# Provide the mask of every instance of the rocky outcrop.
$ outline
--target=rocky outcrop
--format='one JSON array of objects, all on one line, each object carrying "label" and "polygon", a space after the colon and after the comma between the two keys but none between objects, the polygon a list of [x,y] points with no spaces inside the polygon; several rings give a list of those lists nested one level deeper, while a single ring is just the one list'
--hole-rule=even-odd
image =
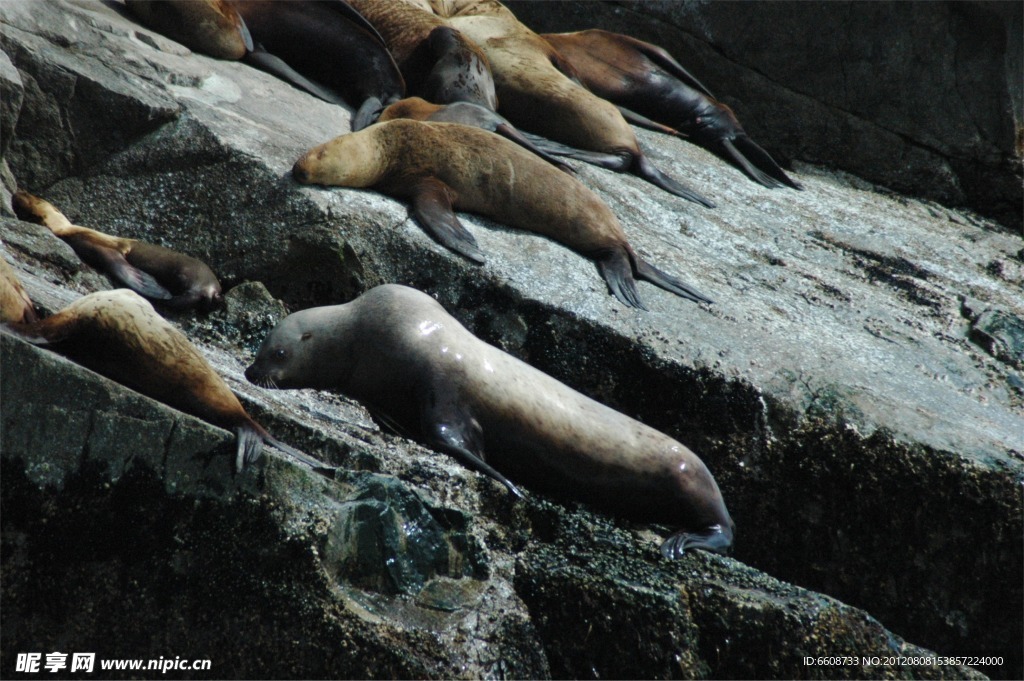
[{"label": "rocky outcrop", "polygon": [[[72,643],[123,656],[209,655],[222,676],[613,676],[630,654],[638,676],[961,676],[968,670],[926,667],[807,667],[803,657],[919,652],[900,636],[944,655],[1002,656],[1003,664],[982,669],[996,676],[1020,676],[1021,597],[1024,399],[1019,358],[1024,242],[971,214],[888,192],[841,173],[798,163],[803,192],[764,190],[698,147],[645,132],[638,133],[652,160],[719,204],[713,212],[656,192],[637,179],[580,166],[579,177],[607,200],[642,255],[709,294],[718,303],[701,307],[642,284],[647,313],[625,309],[608,295],[592,263],[549,241],[466,215],[489,262],[477,268],[431,241],[396,202],[373,192],[299,187],[287,174],[296,157],[348,128],[349,115],[244,65],[204,58],[138,26],[111,4],[49,1],[0,4],[0,46],[15,70],[0,68],[3,83],[21,83],[21,104],[0,106],[9,179],[52,201],[79,223],[177,248],[208,260],[230,291],[227,312],[176,319],[273,434],[340,467],[329,480],[272,457],[252,474],[230,475],[227,435],[145,401],[46,353],[3,338],[3,670],[16,652]],[[734,559],[696,554],[668,564],[657,556],[657,532],[580,509],[568,499],[510,500],[501,487],[417,446],[380,433],[362,410],[333,394],[264,391],[243,381],[240,371],[281,310],[255,281],[292,309],[341,302],[380,282],[405,283],[429,292],[477,334],[581,390],[678,438],[699,453],[716,475],[739,529]],[[48,311],[106,283],[39,227],[3,219],[0,238],[33,297]],[[90,616],[68,620],[71,602]],[[405,540],[398,525],[423,529]]]},{"label": "rocky outcrop", "polygon": [[1020,234],[1023,205],[1022,166],[1024,123],[1022,69],[1024,10],[1016,2],[865,3],[859,2],[804,3],[800,2],[740,3],[658,2],[555,3],[526,1],[508,3],[523,21],[539,32],[559,32],[599,28],[628,34],[664,46],[736,112],[750,135],[776,156],[839,168],[897,191],[932,199],[951,206],[968,206]]}]

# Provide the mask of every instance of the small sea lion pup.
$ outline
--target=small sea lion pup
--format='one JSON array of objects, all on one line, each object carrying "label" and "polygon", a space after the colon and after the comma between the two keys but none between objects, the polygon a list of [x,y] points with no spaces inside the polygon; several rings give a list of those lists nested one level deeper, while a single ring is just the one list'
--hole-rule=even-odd
[{"label": "small sea lion pup", "polygon": [[573,151],[569,157],[620,172],[629,172],[671,193],[710,208],[715,205],[709,200],[666,175],[652,164],[640,148],[633,130],[613,104],[595,95],[575,81],[571,65],[546,41],[517,20],[509,10],[495,0],[430,0],[436,13],[481,47],[490,62],[502,114],[521,129],[585,151]]},{"label": "small sea lion pup", "polygon": [[662,48],[624,35],[593,29],[574,33],[541,35],[572,67],[581,82],[597,95],[618,105],[626,118],[639,125],[664,132],[663,126],[651,125],[650,118],[682,133],[695,143],[706,148],[739,168],[753,180],[769,188],[787,186],[802,190],[801,185],[790,178],[766,151],[750,139],[729,107],[716,100],[704,85]]},{"label": "small sea lion pup", "polygon": [[43,345],[102,375],[163,403],[223,428],[234,431],[237,437],[236,467],[239,471],[260,457],[264,441],[309,465],[322,468],[322,463],[278,441],[250,417],[223,380],[184,335],[160,316],[148,302],[132,291],[120,289],[94,293],[81,298],[59,312],[41,321],[27,324],[5,324],[0,328],[32,343]]},{"label": "small sea lion pup", "polygon": [[412,97],[398,101],[385,108],[378,120],[382,122],[401,118],[423,121],[457,123],[483,129],[500,135],[516,143],[564,171],[570,173],[574,173],[573,169],[555,157],[538,148],[509,122],[494,111],[470,102],[457,102],[446,105],[433,104],[419,97]]},{"label": "small sea lion pup", "polygon": [[406,81],[409,94],[420,96],[433,103],[442,104],[464,101],[474,103],[492,110],[497,109],[494,80],[486,57],[480,48],[458,31],[445,25],[443,20],[434,15],[425,1],[421,4],[405,0],[350,0],[351,4],[379,31]]},{"label": "small sea lion pup", "polygon": [[308,309],[287,316],[270,332],[245,376],[254,383],[265,387],[335,389],[365,404],[376,415],[429,447],[451,455],[499,480],[514,492],[518,491],[503,475],[544,492],[566,494],[612,512],[646,522],[666,523],[683,528],[660,547],[666,558],[677,558],[690,547],[723,552],[731,546],[735,528],[716,482],[703,462],[689,449],[669,437],[591,399],[472,335],[430,296],[405,286],[385,285],[373,289],[349,304]]},{"label": "small sea lion pup", "polygon": [[457,220],[455,208],[477,213],[517,228],[543,234],[594,260],[612,293],[621,303],[646,310],[636,290],[634,276],[693,301],[712,302],[707,297],[641,259],[632,249],[617,218],[598,196],[569,174],[560,171],[510,141],[481,129],[450,123],[431,123],[400,119],[377,124],[357,133],[344,135],[311,150],[294,164],[293,175],[301,183],[376,189],[390,195],[411,200],[413,217],[440,243],[480,264],[485,260],[472,234]]},{"label": "small sea lion pup", "polygon": [[222,307],[224,302],[220,283],[210,268],[200,260],[160,246],[133,239],[112,236],[84,227],[74,225],[50,203],[25,191],[17,191],[12,200],[15,212],[20,219],[45,226],[67,243],[84,262],[104,272],[118,283],[171,309],[197,308],[206,312]]},{"label": "small sea lion pup", "polygon": [[0,322],[30,323],[38,320],[33,303],[14,270],[0,254]]}]

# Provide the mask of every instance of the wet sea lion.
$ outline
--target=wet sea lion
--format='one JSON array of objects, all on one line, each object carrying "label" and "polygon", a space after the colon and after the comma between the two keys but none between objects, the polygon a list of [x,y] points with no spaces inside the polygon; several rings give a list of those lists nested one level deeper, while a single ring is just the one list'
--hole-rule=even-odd
[{"label": "wet sea lion", "polygon": [[223,297],[220,283],[208,265],[197,259],[160,246],[133,239],[116,237],[91,229],[74,225],[57,209],[47,201],[23,191],[17,191],[12,201],[16,214],[20,219],[45,226],[67,243],[84,262],[104,272],[117,282],[162,305],[174,309],[196,308],[206,312],[223,306]]},{"label": "wet sea lion", "polygon": [[543,491],[572,496],[605,509],[647,522],[662,522],[684,528],[661,545],[663,555],[675,559],[690,547],[723,552],[731,545],[735,528],[714,478],[700,459],[681,443],[589,398],[472,335],[428,295],[401,285],[378,286],[349,304],[303,310],[284,318],[269,334],[245,376],[256,385],[279,388],[311,388],[337,390],[361,402],[386,422],[396,424],[418,441],[484,471],[516,492],[504,475]]},{"label": "wet sea lion", "polygon": [[431,123],[400,119],[377,124],[359,132],[341,136],[309,151],[293,167],[293,176],[301,183],[376,189],[390,195],[411,200],[413,217],[440,243],[480,264],[485,260],[472,235],[459,223],[454,208],[479,213],[516,228],[543,234],[596,261],[602,275],[614,296],[625,305],[646,309],[636,290],[634,276],[693,301],[712,302],[707,297],[641,259],[630,245],[617,218],[598,196],[569,174],[560,171],[510,141],[480,129],[449,123]]},{"label": "wet sea lion", "polygon": [[648,117],[680,132],[695,143],[708,149],[739,168],[753,180],[769,188],[787,186],[802,190],[801,185],[790,178],[769,155],[748,136],[729,107],[716,100],[706,87],[662,48],[627,36],[597,29],[572,33],[542,35],[571,65],[582,83],[597,95],[618,105],[627,118],[640,125],[664,132],[657,124],[652,125]]},{"label": "wet sea lion", "polygon": [[457,102],[446,105],[433,104],[416,96],[393,103],[384,110],[378,120],[382,122],[402,118],[423,121],[456,123],[476,127],[496,133],[516,143],[542,158],[565,172],[574,173],[572,168],[539,148],[499,114],[484,107],[468,102]]},{"label": "wet sea lion", "polygon": [[98,373],[156,400],[218,426],[235,432],[237,437],[236,467],[239,471],[260,457],[264,441],[308,465],[321,468],[323,464],[274,438],[248,415],[236,396],[188,339],[159,315],[148,302],[132,291],[120,289],[94,293],[81,298],[59,312],[43,320],[27,324],[6,324],[0,328],[30,342],[43,345]]},{"label": "wet sea lion", "polygon": [[0,258],[0,322],[30,323],[38,320],[33,303],[13,269],[1,255]]},{"label": "wet sea lion", "polygon": [[614,105],[592,93],[575,81],[571,65],[546,41],[517,20],[513,14],[496,0],[431,0],[436,13],[481,47],[490,62],[502,114],[522,129],[585,151],[570,157],[620,172],[629,172],[669,192],[708,207],[714,207],[712,202],[666,175],[652,164],[643,153],[632,129]]},{"label": "wet sea lion", "polygon": [[442,104],[467,101],[496,111],[497,105],[494,82],[487,59],[481,49],[456,30],[445,25],[444,21],[433,14],[426,3],[417,4],[408,0],[350,0],[352,4],[379,31],[406,81],[409,94],[420,96],[433,103]]}]

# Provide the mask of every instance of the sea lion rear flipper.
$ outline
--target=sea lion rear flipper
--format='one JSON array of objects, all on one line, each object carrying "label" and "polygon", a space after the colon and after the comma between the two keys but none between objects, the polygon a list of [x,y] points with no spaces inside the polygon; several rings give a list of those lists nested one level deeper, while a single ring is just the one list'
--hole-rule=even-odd
[{"label": "sea lion rear flipper", "polygon": [[620,105],[615,105],[622,115],[628,122],[643,128],[675,136],[684,136],[677,130],[671,127],[651,120],[635,112]]},{"label": "sea lion rear flipper", "polygon": [[637,256],[635,260],[636,268],[636,278],[649,282],[680,296],[696,302],[715,303],[713,301],[677,278],[662,271]]},{"label": "sea lion rear flipper", "polygon": [[633,165],[631,169],[635,175],[673,194],[709,208],[714,208],[715,204],[695,191],[688,188],[672,178],[666,175],[649,161],[646,156],[641,153],[635,156]]},{"label": "sea lion rear flipper", "polygon": [[647,310],[636,289],[630,260],[625,250],[615,249],[602,254],[595,258],[600,272],[611,292],[619,301],[625,305],[643,310]]},{"label": "sea lion rear flipper", "polygon": [[630,155],[623,155],[582,150],[550,140],[544,137],[530,133],[520,131],[520,134],[538,148],[549,154],[566,157],[600,167],[616,171],[621,171],[629,167],[632,161]]},{"label": "sea lion rear flipper", "polygon": [[456,196],[454,190],[437,178],[427,177],[416,182],[412,188],[412,205],[413,215],[423,228],[443,245],[452,250],[463,255],[479,264],[483,264],[485,259],[472,234],[460,223],[453,209],[453,204]]},{"label": "sea lion rear flipper", "polygon": [[289,445],[278,440],[269,434],[265,434],[263,438],[265,442],[299,462],[311,467],[315,470],[329,470],[331,467],[315,458]]},{"label": "sea lion rear flipper", "polygon": [[[741,168],[749,174],[754,180],[772,188],[783,185],[802,191],[804,186],[789,177],[767,152],[746,135],[739,135],[733,140],[723,139],[722,144],[728,157],[740,164]],[[768,184],[762,177],[766,177],[774,184]]]},{"label": "sea lion rear flipper", "polygon": [[724,531],[720,525],[715,525],[703,532],[678,532],[667,539],[660,547],[662,555],[669,560],[677,559],[683,556],[687,549],[701,549],[722,554],[727,554],[733,542],[731,532]]},{"label": "sea lion rear flipper", "polygon": [[154,278],[150,274],[131,265],[122,253],[115,249],[99,246],[93,248],[93,254],[102,264],[110,276],[128,288],[145,297],[156,300],[169,300],[174,296]]},{"label": "sea lion rear flipper", "polygon": [[495,132],[513,141],[567,173],[575,176],[575,170],[571,167],[536,146],[513,126],[506,122],[497,124],[495,128]]},{"label": "sea lion rear flipper", "polygon": [[345,100],[334,92],[319,84],[303,76],[278,57],[270,53],[260,44],[256,44],[255,48],[244,57],[245,62],[291,84],[296,87],[329,103],[346,106]]}]

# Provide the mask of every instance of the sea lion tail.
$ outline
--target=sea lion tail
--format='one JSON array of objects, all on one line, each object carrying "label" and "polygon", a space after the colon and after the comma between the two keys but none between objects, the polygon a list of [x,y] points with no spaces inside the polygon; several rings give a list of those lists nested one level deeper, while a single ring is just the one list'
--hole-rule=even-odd
[{"label": "sea lion tail", "polygon": [[664,272],[637,256],[634,257],[636,272],[636,278],[647,281],[684,298],[697,302],[714,303],[714,301],[677,278]]},{"label": "sea lion tail", "polygon": [[595,258],[600,272],[611,292],[619,301],[625,305],[647,311],[637,292],[629,255],[625,249],[615,249],[606,252]]},{"label": "sea lion tail", "polygon": [[643,153],[639,152],[635,155],[630,171],[637,176],[668,192],[709,208],[714,208],[715,204],[697,192],[686,187],[664,173],[650,162]]},{"label": "sea lion tail", "polygon": [[688,549],[699,549],[727,555],[733,543],[733,528],[725,528],[721,525],[714,525],[703,532],[678,532],[667,539],[660,547],[662,555],[669,560],[681,558]]},{"label": "sea lion tail", "polygon": [[732,140],[727,138],[720,141],[728,160],[735,161],[752,179],[770,188],[774,188],[784,185],[797,190],[803,190],[803,186],[789,177],[770,155],[745,134],[741,134]]}]

